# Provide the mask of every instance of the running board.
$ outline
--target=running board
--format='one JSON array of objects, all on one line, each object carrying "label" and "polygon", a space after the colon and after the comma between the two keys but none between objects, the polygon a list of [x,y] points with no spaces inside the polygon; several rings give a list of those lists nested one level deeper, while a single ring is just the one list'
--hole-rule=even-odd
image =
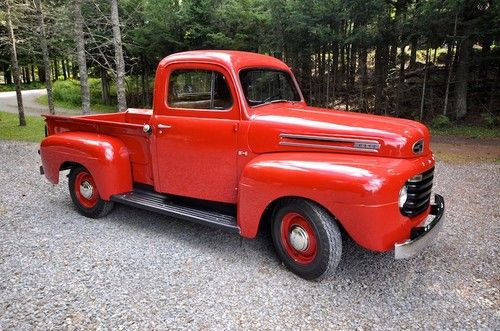
[{"label": "running board", "polygon": [[240,230],[236,222],[236,217],[205,208],[198,208],[174,202],[168,196],[142,189],[135,189],[130,192],[111,196],[111,200],[120,203],[124,204],[169,216],[193,222],[218,228],[230,232],[239,233]]}]

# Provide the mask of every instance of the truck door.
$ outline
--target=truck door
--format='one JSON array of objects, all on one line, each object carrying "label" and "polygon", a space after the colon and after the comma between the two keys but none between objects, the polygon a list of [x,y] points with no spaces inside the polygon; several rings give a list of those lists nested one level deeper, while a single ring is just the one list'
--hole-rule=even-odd
[{"label": "truck door", "polygon": [[165,73],[156,79],[165,79],[165,96],[163,102],[155,100],[155,114],[152,120],[154,130],[155,144],[153,160],[155,164],[155,189],[160,192],[214,201],[235,203],[237,194],[237,149],[238,125],[240,117],[238,103],[233,85],[227,72],[215,65],[198,65],[190,67],[185,64],[173,64],[166,68]]}]

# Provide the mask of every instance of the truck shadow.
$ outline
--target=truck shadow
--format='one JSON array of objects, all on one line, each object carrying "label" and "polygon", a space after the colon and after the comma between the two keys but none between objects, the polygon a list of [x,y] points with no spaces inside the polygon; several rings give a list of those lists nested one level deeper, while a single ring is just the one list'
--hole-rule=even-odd
[{"label": "truck shadow", "polygon": [[[228,233],[202,225],[174,218],[164,216],[148,211],[122,205],[117,205],[112,213],[99,221],[118,223],[122,226],[134,227],[134,232],[144,232],[168,241],[181,242],[188,249],[193,249],[213,255],[236,264],[258,264],[254,267],[261,267],[264,263],[271,267],[286,270],[277,257],[275,253],[270,233],[263,231],[256,238],[251,240],[242,238],[237,235]],[[345,235],[343,246],[343,255],[336,274],[336,278],[356,279],[362,276],[366,279],[366,275],[370,274],[372,279],[383,279],[385,274],[393,274],[392,270],[398,262],[393,259],[392,252],[386,253],[378,253],[365,250]]]}]

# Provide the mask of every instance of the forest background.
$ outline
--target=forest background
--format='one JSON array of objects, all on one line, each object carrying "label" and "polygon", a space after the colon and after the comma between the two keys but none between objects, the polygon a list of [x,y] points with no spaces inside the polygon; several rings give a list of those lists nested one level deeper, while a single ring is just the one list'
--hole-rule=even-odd
[{"label": "forest background", "polygon": [[[492,0],[329,0],[101,0],[2,0],[0,6],[0,91],[46,87],[49,95],[39,99],[54,112],[54,104],[81,109],[82,113],[123,110],[127,107],[151,107],[155,66],[164,57],[175,52],[198,49],[221,49],[242,50],[268,54],[284,60],[294,72],[309,105],[416,119],[439,129],[467,125],[492,129],[498,134],[500,102],[500,3]],[[23,124],[20,107],[19,124]]]}]

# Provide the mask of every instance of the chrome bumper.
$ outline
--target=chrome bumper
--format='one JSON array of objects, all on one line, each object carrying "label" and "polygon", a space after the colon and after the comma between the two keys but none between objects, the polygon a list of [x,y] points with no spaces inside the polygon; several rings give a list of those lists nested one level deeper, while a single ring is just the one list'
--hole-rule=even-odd
[{"label": "chrome bumper", "polygon": [[425,226],[412,229],[411,238],[403,243],[396,243],[394,248],[395,259],[405,259],[413,256],[428,246],[434,239],[437,235],[444,222],[444,212],[445,208],[444,204],[444,200],[442,196],[435,194],[435,204],[431,205],[430,215],[434,215],[434,219]]}]

